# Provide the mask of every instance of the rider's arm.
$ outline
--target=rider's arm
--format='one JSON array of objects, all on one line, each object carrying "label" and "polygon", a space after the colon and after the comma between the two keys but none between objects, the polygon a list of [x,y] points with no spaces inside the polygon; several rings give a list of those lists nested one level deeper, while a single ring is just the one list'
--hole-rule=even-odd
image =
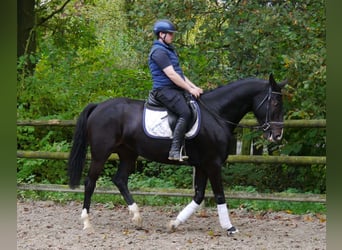
[{"label": "rider's arm", "polygon": [[170,80],[178,86],[184,89],[185,90],[190,91],[191,86],[175,71],[173,66],[172,65],[166,66],[168,67],[163,68],[163,72],[165,73]]},{"label": "rider's arm", "polygon": [[198,98],[203,92],[203,90],[194,84],[186,77],[185,76],[185,80],[175,71],[172,65],[169,66],[163,69],[163,71],[171,80],[174,83],[178,86],[186,90],[190,93],[195,97]]},{"label": "rider's arm", "polygon": [[185,75],[184,78],[185,76],[185,80],[190,86],[194,88],[198,88],[195,84],[190,81]]}]

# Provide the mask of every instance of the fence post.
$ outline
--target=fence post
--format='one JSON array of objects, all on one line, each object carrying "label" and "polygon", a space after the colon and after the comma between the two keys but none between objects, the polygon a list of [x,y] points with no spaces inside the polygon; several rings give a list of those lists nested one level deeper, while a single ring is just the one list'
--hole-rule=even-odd
[{"label": "fence post", "polygon": [[244,155],[250,155],[251,147],[252,140],[251,139],[249,136],[245,136],[251,133],[251,130],[248,128],[243,128],[242,131],[242,139],[241,154]]}]

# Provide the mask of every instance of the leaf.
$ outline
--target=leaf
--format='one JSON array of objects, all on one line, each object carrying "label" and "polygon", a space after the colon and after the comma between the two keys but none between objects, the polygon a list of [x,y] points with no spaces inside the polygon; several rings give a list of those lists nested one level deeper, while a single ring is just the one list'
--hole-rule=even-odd
[{"label": "leaf", "polygon": [[289,210],[285,210],[286,213],[289,214],[293,214],[293,211]]}]

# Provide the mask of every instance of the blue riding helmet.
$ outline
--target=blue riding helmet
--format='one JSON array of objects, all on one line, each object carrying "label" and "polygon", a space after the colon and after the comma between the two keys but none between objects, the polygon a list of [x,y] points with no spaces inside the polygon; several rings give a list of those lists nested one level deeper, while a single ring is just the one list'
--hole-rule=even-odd
[{"label": "blue riding helmet", "polygon": [[176,32],[176,28],[174,24],[168,20],[166,19],[162,19],[164,20],[159,20],[154,24],[153,31],[156,36],[158,36],[159,32],[168,32],[172,33]]}]

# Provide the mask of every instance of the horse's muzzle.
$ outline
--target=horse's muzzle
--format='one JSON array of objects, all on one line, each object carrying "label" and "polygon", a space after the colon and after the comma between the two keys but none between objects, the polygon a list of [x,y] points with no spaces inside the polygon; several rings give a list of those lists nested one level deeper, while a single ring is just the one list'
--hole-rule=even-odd
[{"label": "horse's muzzle", "polygon": [[283,136],[283,128],[279,128],[275,129],[271,129],[269,130],[264,132],[264,136],[267,140],[271,142],[275,142],[277,143],[281,141]]}]

